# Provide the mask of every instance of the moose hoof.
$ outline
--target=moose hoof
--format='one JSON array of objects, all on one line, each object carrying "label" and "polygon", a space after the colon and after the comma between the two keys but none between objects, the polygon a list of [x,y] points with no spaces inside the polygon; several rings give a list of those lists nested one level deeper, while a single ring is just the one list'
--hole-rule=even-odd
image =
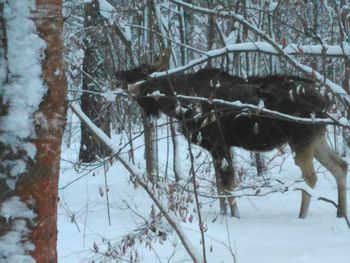
[{"label": "moose hoof", "polygon": [[306,219],[307,215],[305,214],[299,214],[299,217],[297,218],[302,219]]},{"label": "moose hoof", "polygon": [[231,216],[236,218],[240,218],[240,217],[237,205],[232,205],[234,206],[230,206],[231,214]]},{"label": "moose hoof", "polygon": [[340,218],[345,218],[346,217],[346,213],[347,212],[343,211],[338,210],[337,213],[337,217]]}]

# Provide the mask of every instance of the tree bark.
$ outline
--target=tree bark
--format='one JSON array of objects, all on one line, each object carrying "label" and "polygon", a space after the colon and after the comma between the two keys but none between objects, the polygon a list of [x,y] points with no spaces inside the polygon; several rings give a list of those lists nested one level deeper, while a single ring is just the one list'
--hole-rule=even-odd
[{"label": "tree bark", "polygon": [[[85,20],[84,24],[86,37],[85,38],[85,52],[83,64],[83,91],[104,92],[102,85],[106,80],[106,76],[111,67],[103,49],[106,47],[105,36],[100,28],[102,25],[102,19],[99,10],[99,2],[96,0],[85,4]],[[107,108],[105,101],[103,98],[90,93],[84,93],[81,97],[81,108],[87,116],[94,121],[96,125],[102,129],[106,134],[110,135],[110,120],[107,112],[102,110]],[[82,162],[93,162],[98,156],[102,157],[110,154],[109,149],[99,142],[86,126],[82,124],[81,129],[81,143],[79,157]]]},{"label": "tree bark", "polygon": [[145,151],[144,152],[146,163],[146,169],[148,178],[152,183],[156,182],[156,181],[158,177],[158,148],[156,130],[157,121],[155,117],[150,117],[145,113],[143,109],[141,110],[142,116],[142,118],[144,129]]},{"label": "tree bark", "polygon": [[[0,162],[0,169],[10,179],[10,172],[4,168],[4,163],[8,160],[20,159],[25,161],[26,169],[20,175],[13,189],[5,184],[3,179],[0,183],[0,231],[0,238],[16,228],[15,224],[27,218],[16,218],[4,219],[4,207],[6,202],[16,200],[25,206],[36,215],[32,222],[25,220],[29,235],[26,239],[34,246],[30,249],[25,248],[25,253],[30,255],[37,263],[57,262],[56,244],[57,240],[57,215],[58,183],[61,143],[65,119],[65,103],[66,91],[63,62],[63,50],[62,31],[63,27],[62,6],[62,0],[36,0],[36,9],[32,11],[30,17],[35,23],[38,35],[46,42],[45,58],[42,64],[42,76],[47,92],[40,104],[39,109],[34,114],[33,118],[36,135],[23,140],[23,143],[29,142],[35,145],[36,149],[35,161],[31,160],[29,152],[21,151],[16,153],[11,151],[10,146],[1,145]],[[9,262],[9,257],[0,254],[0,262]],[[24,93],[27,87],[23,86]],[[1,132],[6,133],[6,130]]]},{"label": "tree bark", "polygon": [[174,170],[175,181],[179,181],[182,175],[181,176],[180,162],[179,164],[180,159],[179,146],[179,141],[176,134],[176,126],[177,124],[175,123],[173,118],[170,118],[170,124],[171,136],[173,148],[173,172]]}]

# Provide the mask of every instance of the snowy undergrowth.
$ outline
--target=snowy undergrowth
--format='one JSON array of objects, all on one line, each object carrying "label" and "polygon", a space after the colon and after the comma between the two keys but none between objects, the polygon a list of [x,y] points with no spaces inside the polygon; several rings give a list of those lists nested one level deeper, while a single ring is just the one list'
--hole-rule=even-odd
[{"label": "snowy undergrowth", "polygon": [[[119,246],[135,242],[134,236],[138,238],[130,253],[126,253],[123,258],[127,260],[138,258],[139,262],[192,262],[175,234],[163,218],[155,224],[157,212],[152,208],[153,203],[141,187],[135,188],[128,173],[120,163],[115,162],[108,168],[107,177],[111,219],[111,227],[108,223],[104,170],[103,166],[90,173],[86,170],[79,173],[75,164],[79,147],[79,131],[76,131],[71,148],[63,147],[61,167],[59,221],[59,241],[58,245],[59,261],[63,263],[90,262],[110,262],[113,257],[120,259],[119,255],[113,253],[131,248],[127,246]],[[232,252],[237,262],[258,263],[262,262],[311,263],[333,262],[342,263],[348,262],[350,255],[350,232],[344,220],[336,218],[336,212],[333,206],[324,202],[313,200],[308,218],[302,221],[297,218],[300,202],[300,191],[290,191],[255,197],[243,197],[238,200],[241,219],[220,216],[218,203],[209,198],[201,197],[203,219],[206,226],[206,243],[208,262],[233,262]],[[267,160],[272,160],[269,164],[270,169],[267,176],[282,181],[287,185],[299,179],[301,173],[294,163],[291,153],[286,149],[286,155],[279,155],[277,151],[265,155]],[[201,180],[200,193],[211,195],[213,172],[208,154],[194,145],[196,160],[197,173]],[[184,217],[178,216],[187,237],[194,245],[197,253],[201,253],[200,235],[197,214],[190,202]],[[314,193],[336,201],[336,186],[333,178],[317,164],[319,180]],[[245,183],[249,183],[249,178],[255,174],[255,170],[250,166],[248,152],[236,149],[236,166],[249,169],[245,173]],[[163,128],[159,132],[159,168],[164,172],[167,158],[167,131]],[[186,179],[190,166],[186,141],[180,136],[181,168]],[[137,167],[144,167],[142,136],[134,142]],[[153,234],[153,242],[145,237],[144,232],[152,228],[152,222],[156,227]],[[171,179],[171,154],[172,148],[170,144],[169,151],[168,175]],[[120,137],[113,138],[119,143]],[[68,184],[81,177],[83,177],[74,183]],[[106,260],[106,254],[110,261]]]}]

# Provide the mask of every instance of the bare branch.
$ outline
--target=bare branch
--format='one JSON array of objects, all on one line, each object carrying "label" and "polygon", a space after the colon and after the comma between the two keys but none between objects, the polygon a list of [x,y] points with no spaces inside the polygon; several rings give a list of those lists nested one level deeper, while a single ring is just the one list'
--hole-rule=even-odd
[{"label": "bare branch", "polygon": [[205,14],[218,16],[228,18],[234,18],[238,22],[246,26],[250,30],[254,32],[258,35],[274,48],[279,54],[286,58],[287,61],[297,69],[304,74],[308,76],[312,75],[318,82],[324,84],[332,91],[333,91],[340,100],[348,105],[350,104],[350,97],[343,88],[335,83],[328,79],[324,80],[322,74],[316,71],[312,68],[308,66],[302,64],[293,58],[286,52],[271,38],[264,32],[256,27],[248,21],[242,16],[235,13],[236,12],[217,11],[209,9],[196,6],[192,4],[189,4],[179,0],[169,0],[185,8],[191,9]]},{"label": "bare branch", "polygon": [[130,173],[135,181],[142,186],[152,200],[163,214],[164,216],[175,231],[192,260],[196,263],[202,263],[203,261],[201,255],[196,254],[196,251],[190,241],[188,240],[177,219],[173,214],[173,212],[167,210],[165,205],[162,204],[160,200],[156,197],[152,190],[147,183],[143,178],[143,172],[130,162],[128,161],[118,154],[118,149],[110,138],[89,119],[82,111],[80,107],[77,103],[71,103],[70,106],[72,110],[87,127],[111,150],[116,157],[122,164]]},{"label": "bare branch", "polygon": [[[231,102],[220,99],[212,99],[210,102],[208,98],[202,97],[191,96],[181,95],[174,95],[174,99],[175,98],[181,101],[197,101],[206,103],[210,103],[215,105],[223,107],[227,107],[226,109],[238,109],[243,112],[238,116],[250,116],[255,115],[261,117],[281,120],[299,123],[305,124],[316,125],[314,124],[334,125],[341,126],[346,128],[350,128],[349,125],[336,120],[333,118],[306,118],[294,116],[283,113],[277,111],[271,110],[264,108],[260,108],[256,105],[247,103],[243,103],[239,101],[235,101]],[[163,94],[157,94],[155,95],[149,95],[146,97],[153,97],[157,98],[162,97],[167,97]],[[218,110],[226,110],[222,108]]]}]

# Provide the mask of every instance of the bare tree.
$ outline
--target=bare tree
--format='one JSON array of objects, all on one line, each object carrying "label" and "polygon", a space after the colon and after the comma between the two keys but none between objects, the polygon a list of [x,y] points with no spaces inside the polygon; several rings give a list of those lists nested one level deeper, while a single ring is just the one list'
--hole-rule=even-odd
[{"label": "bare tree", "polygon": [[[107,87],[105,86],[108,82],[108,74],[111,67],[106,51],[107,41],[104,32],[104,26],[103,19],[100,14],[99,2],[96,0],[85,4],[85,20],[84,24],[86,37],[85,38],[85,52],[83,64],[83,90],[95,92],[104,92]],[[104,98],[95,96],[90,93],[86,92],[81,95],[81,102],[82,108],[87,115],[94,120],[96,124],[104,130],[108,134],[110,134],[110,120],[108,112],[108,104],[106,104]],[[104,145],[99,143],[86,127],[82,124],[82,134],[80,152],[80,159],[84,162],[90,162],[96,160],[98,156],[102,157],[107,155],[109,151]]]},{"label": "bare tree", "polygon": [[[184,71],[195,72],[201,68],[210,67],[249,79],[250,75],[286,74],[300,76],[317,81],[325,96],[338,98],[332,102],[341,105],[338,112],[345,113],[349,104],[348,94],[349,70],[346,63],[349,55],[348,39],[349,25],[349,12],[345,1],[272,1],[250,0],[243,1],[211,0],[204,1],[192,0],[182,0],[156,1],[152,0],[134,1],[107,0],[102,2],[111,4],[112,8],[106,10],[106,4],[100,11],[114,14],[108,18],[108,26],[102,20],[93,25],[95,32],[104,27],[111,27],[107,37],[113,40],[112,56],[118,61],[115,65],[117,69],[134,68],[145,62],[152,63],[157,52],[167,47],[171,50],[170,68],[155,68],[162,71],[152,75],[152,71],[143,72],[143,82],[149,83],[165,76],[170,81],[175,74],[181,75]],[[162,180],[158,176],[162,172],[158,169],[157,142],[162,139],[157,137],[158,124],[155,118],[150,120],[146,114],[141,115],[138,111],[131,107],[126,110],[122,106],[117,108],[125,115],[117,121],[122,124],[128,118],[128,125],[126,133],[131,145],[135,131],[132,120],[137,119],[139,129],[142,125],[139,121],[143,119],[143,130],[138,136],[144,132],[146,169],[148,176],[157,192]],[[246,161],[257,168],[251,169],[234,161],[232,150],[227,147],[222,155],[226,156],[225,160],[213,157],[214,166],[203,163],[209,173],[213,170],[232,181],[234,173],[241,179],[249,173],[263,175],[271,161],[259,153],[251,154],[252,161]],[[218,191],[213,190],[209,195],[199,188],[191,189],[195,194],[210,198],[221,199],[221,207],[223,211],[227,210],[224,198],[231,199],[231,210],[235,210],[233,198],[240,195],[235,192],[242,190],[237,180],[236,188],[231,191],[220,190],[220,183]],[[243,105],[247,111],[241,114],[261,114],[267,118],[295,121],[295,118],[254,105]],[[228,107],[234,106],[229,102],[215,101],[212,97],[208,98],[175,94],[179,103],[195,105],[201,102]],[[176,139],[175,124],[170,129],[173,141],[175,185],[181,187],[181,183],[185,178],[181,175],[176,156],[179,148]],[[262,190],[265,186],[270,190],[261,194],[276,192],[264,177],[257,176],[256,180],[263,183]],[[336,123],[340,116],[333,108],[332,119],[322,119],[324,123]],[[301,118],[296,122],[305,123],[315,122],[311,119]],[[339,140],[337,132],[334,132],[335,146]],[[148,97],[160,98],[158,94],[147,94]],[[102,90],[90,97],[95,99]],[[342,123],[342,127],[347,129],[349,125]],[[258,196],[257,191],[248,195]],[[233,169],[233,164],[237,165],[240,169]],[[90,116],[94,122],[98,117]],[[194,163],[194,156],[188,153]],[[88,34],[89,28],[84,30]],[[216,116],[217,121],[221,116]]]}]

